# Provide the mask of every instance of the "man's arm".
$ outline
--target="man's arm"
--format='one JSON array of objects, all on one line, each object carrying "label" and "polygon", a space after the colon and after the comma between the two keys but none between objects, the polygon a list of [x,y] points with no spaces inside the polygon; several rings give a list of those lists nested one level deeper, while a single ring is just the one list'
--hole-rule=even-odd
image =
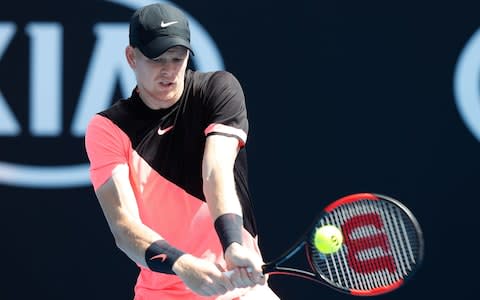
[{"label": "man's arm", "polygon": [[207,138],[206,143],[202,168],[203,178],[203,186],[204,192],[209,208],[213,220],[226,213],[233,213],[242,216],[242,208],[236,192],[233,169],[238,150],[238,140],[233,137],[228,137],[221,135],[212,135]]},{"label": "man's arm", "polygon": [[[262,261],[259,255],[241,245],[241,241],[237,241],[243,230],[242,213],[242,208],[236,190],[233,170],[239,147],[239,142],[237,138],[220,135],[211,135],[207,137],[202,167],[203,185],[204,192],[212,218],[215,223],[218,234],[224,248],[225,259],[229,268],[235,270],[231,278],[236,287],[243,287],[266,283],[261,270]],[[219,227],[217,223],[221,223]]]},{"label": "man's arm", "polygon": [[[141,222],[135,197],[129,181],[129,171],[127,165],[118,165],[113,171],[110,179],[96,190],[96,194],[115,240],[117,246],[131,259],[138,264],[151,269],[153,265],[146,262],[149,251],[154,251],[161,252],[166,242],[160,235]],[[234,288],[229,279],[212,263],[195,257],[189,254],[182,254],[175,261],[171,267],[171,270],[178,275],[191,290],[203,296],[209,296],[222,294]],[[173,247],[169,251],[176,251]],[[162,258],[158,261],[162,263]],[[157,253],[160,255],[164,253]]]},{"label": "man's arm", "polygon": [[128,174],[129,170],[127,165],[118,165],[112,172],[112,177],[104,184],[96,190],[96,194],[111,231],[114,237],[117,247],[123,251],[128,257],[141,266],[148,267],[145,258],[145,250],[154,242],[163,238],[141,222],[134,194],[130,184]]}]

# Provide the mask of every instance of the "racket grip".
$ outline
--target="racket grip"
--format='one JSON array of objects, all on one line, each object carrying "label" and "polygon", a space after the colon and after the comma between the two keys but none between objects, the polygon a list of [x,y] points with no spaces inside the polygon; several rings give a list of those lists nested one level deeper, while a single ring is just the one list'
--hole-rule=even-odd
[{"label": "racket grip", "polygon": [[[233,270],[231,270],[227,271],[223,272],[223,273],[226,277],[231,278],[231,277],[234,272]],[[252,272],[252,268],[248,267],[250,268],[247,268],[247,272]]]}]

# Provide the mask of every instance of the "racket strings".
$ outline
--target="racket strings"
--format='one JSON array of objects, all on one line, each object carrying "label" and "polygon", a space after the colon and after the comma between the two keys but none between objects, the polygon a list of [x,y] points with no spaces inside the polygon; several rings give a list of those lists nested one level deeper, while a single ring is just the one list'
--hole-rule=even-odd
[{"label": "racket strings", "polygon": [[[376,246],[376,241],[380,241],[382,246],[384,241],[380,238],[380,240],[370,238],[371,236],[375,237],[384,237],[383,235],[379,235],[378,229],[371,225],[368,226],[359,226],[362,234],[362,241],[364,244],[365,250],[359,252],[358,254],[360,262],[358,263],[360,270],[366,274],[366,281],[368,289],[372,289],[376,287],[373,283],[378,283],[379,286],[384,286],[389,284],[388,278],[384,274],[383,272],[370,272],[371,268],[377,270],[382,269],[381,261],[372,258],[382,257],[386,249]],[[354,210],[352,214],[355,216],[368,216],[367,224],[377,223],[375,222],[379,221],[374,218],[375,214],[365,206],[356,206],[356,211]],[[361,262],[370,261],[372,265],[361,263]]]},{"label": "racket strings", "polygon": [[333,284],[345,288],[359,290],[372,290],[396,284],[408,276],[414,268],[419,255],[419,244],[418,231],[408,214],[395,205],[387,201],[363,200],[341,205],[318,221],[317,227],[329,224],[342,228],[345,244],[338,252],[328,255],[324,255],[316,250],[312,243],[310,243],[312,262],[318,273]]}]

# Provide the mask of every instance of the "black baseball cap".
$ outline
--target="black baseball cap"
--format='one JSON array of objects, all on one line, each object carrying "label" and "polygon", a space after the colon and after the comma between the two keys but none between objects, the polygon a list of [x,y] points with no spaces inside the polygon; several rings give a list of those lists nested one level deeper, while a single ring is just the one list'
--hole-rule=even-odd
[{"label": "black baseball cap", "polygon": [[173,6],[162,3],[157,3],[142,7],[133,14],[130,21],[129,36],[130,45],[137,48],[148,58],[153,59],[159,56],[170,48],[176,46],[182,46],[188,49],[193,54],[192,48],[190,44],[190,32],[187,18],[181,10]]}]

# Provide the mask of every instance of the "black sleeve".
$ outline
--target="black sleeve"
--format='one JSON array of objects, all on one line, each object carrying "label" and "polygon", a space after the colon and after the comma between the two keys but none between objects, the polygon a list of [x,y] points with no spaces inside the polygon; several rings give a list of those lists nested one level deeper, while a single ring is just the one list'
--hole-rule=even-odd
[{"label": "black sleeve", "polygon": [[207,116],[207,126],[211,126],[215,124],[224,125],[225,127],[220,126],[214,127],[208,130],[207,134],[223,134],[236,136],[245,142],[248,131],[248,123],[246,105],[243,90],[238,80],[231,73],[224,71],[217,71],[209,79],[207,83],[205,92],[206,96]]}]

